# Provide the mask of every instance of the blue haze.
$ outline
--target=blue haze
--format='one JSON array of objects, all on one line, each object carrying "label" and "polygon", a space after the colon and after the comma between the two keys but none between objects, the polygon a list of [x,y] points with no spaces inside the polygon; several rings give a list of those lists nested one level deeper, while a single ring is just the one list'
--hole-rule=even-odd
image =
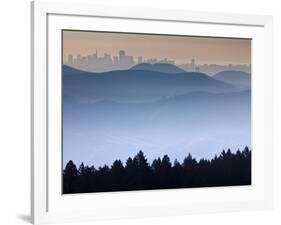
[{"label": "blue haze", "polygon": [[[115,159],[120,159],[124,162],[130,156],[134,156],[139,150],[143,150],[150,162],[155,158],[168,153],[172,161],[177,158],[180,162],[190,153],[197,158],[209,158],[225,149],[231,148],[232,150],[243,149],[246,145],[251,147],[251,92],[248,78],[238,78],[246,82],[241,84],[232,79],[227,80],[229,73],[213,78],[202,73],[190,72],[183,72],[178,68],[172,68],[169,64],[158,68],[154,66],[153,70],[146,67],[136,67],[129,70],[114,71],[103,73],[92,73],[80,71],[63,65],[63,151],[64,165],[71,159],[77,164],[83,163],[97,167],[105,164],[110,165]],[[243,76],[250,76],[250,74],[241,74],[237,71],[237,78]],[[166,73],[165,68],[169,68]]]}]

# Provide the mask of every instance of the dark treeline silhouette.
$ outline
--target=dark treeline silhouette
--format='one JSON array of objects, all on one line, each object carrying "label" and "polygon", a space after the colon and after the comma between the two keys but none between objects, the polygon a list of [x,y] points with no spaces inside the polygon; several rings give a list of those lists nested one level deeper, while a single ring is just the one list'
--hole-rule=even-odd
[{"label": "dark treeline silhouette", "polygon": [[230,149],[226,151],[223,150],[221,154],[209,160],[205,159],[201,159],[198,161],[189,154],[180,164],[176,159],[172,164],[167,154],[162,158],[156,158],[150,165],[143,152],[139,151],[133,158],[129,157],[124,166],[121,160],[116,160],[110,167],[106,165],[97,169],[93,166],[85,166],[82,162],[78,169],[71,159],[64,168],[63,175],[63,194],[76,193],[105,192],[114,191],[144,190],[178,188],[204,187],[221,186],[251,185],[251,152],[247,146],[243,151],[239,151],[232,153]]}]

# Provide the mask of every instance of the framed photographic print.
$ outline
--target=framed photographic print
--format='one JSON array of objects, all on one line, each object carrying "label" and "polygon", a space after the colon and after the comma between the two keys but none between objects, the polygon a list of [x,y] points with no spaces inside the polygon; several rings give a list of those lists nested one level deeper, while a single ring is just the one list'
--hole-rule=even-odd
[{"label": "framed photographic print", "polygon": [[174,215],[181,215],[191,213],[216,212],[271,208],[272,204],[273,121],[272,18],[267,16],[242,15],[174,10],[111,7],[107,6],[39,1],[32,3],[33,44],[32,51],[32,200],[32,219],[34,224],[60,222]]}]

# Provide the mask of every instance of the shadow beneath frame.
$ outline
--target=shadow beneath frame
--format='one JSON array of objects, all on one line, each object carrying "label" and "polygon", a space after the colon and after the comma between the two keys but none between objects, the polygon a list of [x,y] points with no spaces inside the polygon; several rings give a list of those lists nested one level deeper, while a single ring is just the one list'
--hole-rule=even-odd
[{"label": "shadow beneath frame", "polygon": [[17,219],[18,218],[23,221],[30,224],[31,223],[31,219],[30,215],[24,214],[20,215],[17,215]]}]

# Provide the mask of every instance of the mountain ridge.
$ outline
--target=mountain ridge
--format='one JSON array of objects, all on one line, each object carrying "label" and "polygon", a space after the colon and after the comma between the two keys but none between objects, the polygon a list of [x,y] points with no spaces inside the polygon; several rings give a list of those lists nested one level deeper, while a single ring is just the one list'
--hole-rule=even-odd
[{"label": "mountain ridge", "polygon": [[178,73],[185,73],[186,71],[172,64],[164,63],[158,63],[154,64],[146,63],[140,63],[130,68],[129,70],[138,70],[149,71],[153,71],[165,73],[173,73],[171,74]]},{"label": "mountain ridge", "polygon": [[212,76],[213,78],[223,82],[226,83],[233,85],[241,89],[246,89],[251,87],[251,74],[242,71],[228,70],[227,71],[223,71],[216,74]]},{"label": "mountain ridge", "polygon": [[198,91],[205,91],[213,93],[228,92],[236,91],[237,89],[233,86],[217,80],[205,74],[196,72],[189,72],[173,74],[153,71],[129,70],[123,70],[98,73],[85,72],[74,69],[73,71],[70,67],[63,67],[64,81],[64,91],[69,95],[74,95],[87,98],[87,99],[92,98],[93,102],[99,99],[108,99],[122,101],[133,101],[131,100],[139,101],[156,100],[164,96],[173,96]]}]

